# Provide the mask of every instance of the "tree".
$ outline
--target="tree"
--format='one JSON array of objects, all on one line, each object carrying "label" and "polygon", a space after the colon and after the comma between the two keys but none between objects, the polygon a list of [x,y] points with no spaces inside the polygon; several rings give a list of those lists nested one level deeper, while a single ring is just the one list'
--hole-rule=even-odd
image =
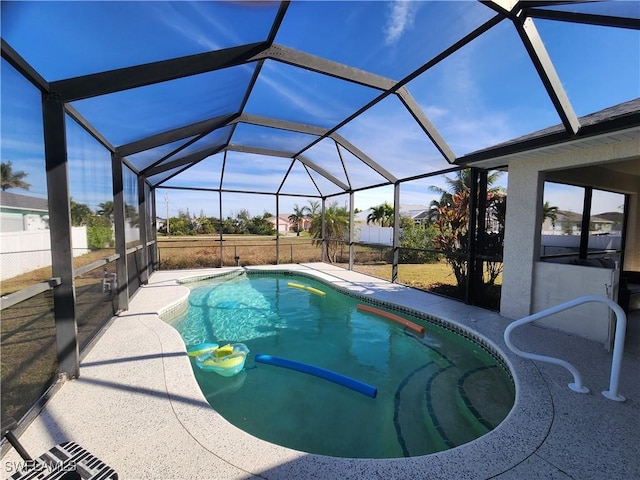
[{"label": "tree", "polygon": [[[445,182],[448,186],[448,190],[438,186],[430,186],[429,191],[440,194],[441,197],[439,201],[433,200],[430,205],[430,216],[434,221],[439,214],[441,208],[454,208],[454,204],[453,195],[459,193],[463,195],[461,206],[468,208],[471,189],[473,181],[473,177],[470,169],[457,170],[454,177],[444,176]],[[503,173],[499,171],[493,171],[487,175],[487,195],[493,195],[501,190],[497,187],[490,187],[498,180]]]},{"label": "tree", "polygon": [[[458,170],[455,177],[445,177],[449,191],[436,186],[429,187],[430,191],[442,194],[439,202],[434,201],[431,205],[433,212],[432,218],[437,230],[433,243],[435,247],[443,251],[447,263],[451,266],[456,278],[458,288],[460,292],[464,291],[468,279],[469,247],[468,231],[469,227],[469,211],[473,178],[471,169]],[[496,232],[485,232],[485,250],[483,254],[497,257],[501,255],[504,235],[504,220],[506,209],[506,196],[500,187],[491,187],[502,174],[498,170],[487,175],[487,196],[486,200],[487,212],[499,225]],[[495,281],[502,271],[502,261],[487,261],[488,278],[485,285],[493,285]],[[479,228],[486,229],[486,225],[480,225]]]},{"label": "tree", "polygon": [[28,175],[26,172],[22,171],[13,172],[12,161],[0,163],[0,169],[1,187],[2,191],[12,188],[18,188],[26,190],[29,190],[31,185],[22,179]]},{"label": "tree", "polygon": [[551,206],[548,201],[545,201],[543,207],[543,223],[548,218],[551,222],[554,228],[557,220],[558,208],[557,206]]},{"label": "tree", "polygon": [[299,207],[296,203],[294,206],[294,213],[290,214],[288,218],[290,222],[295,223],[296,227],[297,236],[301,235],[300,234],[300,222],[304,220],[305,217],[310,210],[308,206]]},{"label": "tree", "polygon": [[373,223],[378,224],[382,227],[389,227],[393,225],[394,217],[394,209],[388,202],[384,202],[384,203],[375,207],[372,207],[371,212],[367,217],[367,224]]},{"label": "tree", "polygon": [[451,267],[454,273],[459,290],[463,292],[468,278],[468,260],[467,256],[468,250],[468,223],[469,219],[468,198],[468,194],[459,192],[452,195],[452,202],[451,206],[444,206],[439,209],[436,222],[437,233],[433,240],[434,246],[438,249],[443,251],[447,262]]},{"label": "tree", "polygon": [[[332,203],[329,207],[325,209],[325,227],[327,252],[327,256],[330,263],[336,263],[340,245],[348,239],[349,225],[349,213],[345,207],[338,207],[336,203]],[[322,214],[316,214],[311,218],[310,232],[314,240],[314,244],[317,246],[321,245],[323,240],[322,235]]]},{"label": "tree", "polygon": [[436,227],[431,224],[417,224],[410,218],[402,215],[400,219],[401,231],[399,239],[401,248],[399,254],[399,259],[400,263],[433,263],[438,261],[439,255],[434,252],[425,250],[433,250],[433,239],[437,233]]},{"label": "tree", "polygon": [[88,217],[86,222],[87,228],[87,233],[88,245],[91,250],[97,250],[114,246],[114,242],[112,225],[110,219],[105,216],[93,215]]},{"label": "tree", "polygon": [[112,201],[107,201],[103,203],[99,203],[98,206],[97,215],[107,217],[112,219],[113,218],[114,210],[114,202]]},{"label": "tree", "polygon": [[138,208],[137,205],[131,205],[125,203],[125,220],[128,221],[131,227],[135,227],[138,224],[139,220]]},{"label": "tree", "polygon": [[273,223],[268,220],[272,215],[268,212],[264,212],[263,215],[253,216],[248,224],[249,233],[257,235],[273,235],[275,231]]},{"label": "tree", "polygon": [[92,214],[92,210],[86,205],[77,203],[70,197],[70,209],[71,221],[73,226],[79,226],[86,225],[88,219]]},{"label": "tree", "polygon": [[308,217],[310,218],[314,216],[319,213],[320,209],[320,202],[315,200],[308,200],[309,205],[308,210]]}]

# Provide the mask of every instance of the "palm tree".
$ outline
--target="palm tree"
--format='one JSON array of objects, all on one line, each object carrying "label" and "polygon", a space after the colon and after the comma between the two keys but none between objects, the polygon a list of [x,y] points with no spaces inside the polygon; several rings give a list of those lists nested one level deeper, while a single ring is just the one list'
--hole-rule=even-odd
[{"label": "palm tree", "polygon": [[375,207],[372,207],[371,212],[367,217],[367,224],[374,223],[378,223],[381,227],[389,226],[393,226],[394,213],[394,209],[388,202],[384,202],[384,203]]},{"label": "palm tree", "polygon": [[308,217],[312,217],[319,213],[320,207],[320,201],[310,200],[307,202],[309,203],[308,212]]},{"label": "palm tree", "polygon": [[114,202],[112,201],[107,201],[103,203],[99,203],[98,206],[97,215],[111,218],[113,217],[114,209]]},{"label": "palm tree", "polygon": [[86,225],[88,219],[92,214],[91,209],[85,204],[78,203],[73,200],[73,198],[70,198],[70,214],[73,227],[74,226],[79,226]]},{"label": "palm tree", "polygon": [[[437,217],[439,208],[451,208],[453,201],[453,196],[459,193],[463,195],[466,201],[463,201],[461,206],[468,207],[473,178],[471,169],[464,169],[456,172],[455,177],[444,176],[445,182],[448,186],[447,190],[438,186],[429,186],[429,191],[440,194],[441,196],[440,201],[434,200],[430,203],[430,217]],[[492,187],[502,174],[500,171],[493,171],[487,174],[487,194],[489,198],[500,192],[500,187]]]},{"label": "palm tree", "polygon": [[[336,263],[340,245],[348,238],[349,226],[349,211],[344,207],[339,207],[334,203],[324,210],[325,228],[327,251],[327,256],[330,263]],[[322,244],[322,214],[313,216],[310,228],[310,232],[314,239],[314,243],[317,247]]]},{"label": "palm tree", "polygon": [[22,171],[13,172],[12,166],[12,162],[10,161],[8,162],[1,162],[0,167],[1,189],[5,191],[10,188],[18,188],[28,190],[30,187],[32,185],[22,180],[22,179],[28,175],[26,172]]},{"label": "palm tree", "polygon": [[296,227],[297,236],[301,235],[300,234],[300,223],[305,217],[307,213],[310,209],[306,206],[300,207],[296,203],[294,206],[294,213],[290,214],[288,218],[290,222],[295,223]]},{"label": "palm tree", "polygon": [[543,223],[547,218],[552,221],[551,222],[553,227],[555,227],[555,222],[557,221],[558,207],[556,206],[551,206],[548,201],[545,201],[544,205],[543,206]]},{"label": "palm tree", "polygon": [[[439,218],[440,212],[442,208],[450,208],[452,205],[452,197],[450,193],[444,192],[439,200],[432,200],[429,205],[427,221],[428,220],[429,223],[433,223]],[[436,187],[429,187],[432,188],[438,188]]]}]

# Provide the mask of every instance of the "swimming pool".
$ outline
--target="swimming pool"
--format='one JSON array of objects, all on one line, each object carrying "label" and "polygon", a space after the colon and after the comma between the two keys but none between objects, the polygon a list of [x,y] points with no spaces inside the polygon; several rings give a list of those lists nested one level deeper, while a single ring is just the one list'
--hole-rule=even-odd
[{"label": "swimming pool", "polygon": [[[207,401],[229,422],[251,434],[273,443],[303,451],[340,457],[369,458],[407,457],[431,453],[464,444],[491,430],[503,420],[513,406],[514,390],[510,375],[496,355],[443,326],[397,312],[393,312],[426,328],[424,337],[395,322],[357,309],[364,299],[345,295],[320,282],[303,277],[278,274],[244,274],[217,278],[192,287],[187,313],[171,321],[188,345],[206,342],[226,343],[243,342],[251,350],[243,372],[228,378],[194,368],[195,375]],[[331,370],[377,387],[377,397],[372,398],[322,379],[294,371],[254,362],[255,354],[273,355]],[[289,283],[305,285],[326,293],[320,296],[311,290],[292,288]]]}]

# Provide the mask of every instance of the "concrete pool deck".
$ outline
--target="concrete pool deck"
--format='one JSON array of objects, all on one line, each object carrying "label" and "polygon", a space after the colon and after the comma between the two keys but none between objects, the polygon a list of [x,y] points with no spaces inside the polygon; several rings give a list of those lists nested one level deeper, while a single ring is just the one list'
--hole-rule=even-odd
[{"label": "concrete pool deck", "polygon": [[[262,269],[298,271],[343,289],[416,309],[471,329],[502,351],[513,372],[517,387],[516,404],[506,420],[491,433],[455,449],[419,457],[376,460],[334,458],[304,453],[267,443],[232,426],[209,406],[195,381],[180,335],[157,315],[185,300],[188,290],[175,279],[221,273],[228,269],[157,271],[130,301],[130,308],[116,317],[82,360],[80,378],[64,383],[19,439],[30,453],[38,455],[61,441],[73,440],[113,467],[122,479],[301,479],[312,478],[335,479],[532,479],[640,479],[640,369],[639,345],[627,342],[619,391],[628,398],[622,403],[608,400],[599,393],[608,389],[611,357],[600,344],[539,327],[526,325],[514,333],[515,343],[524,350],[561,357],[577,366],[591,392],[577,395],[566,386],[572,376],[560,367],[522,359],[507,351],[501,334],[510,321],[492,312],[326,264],[311,264],[258,267]],[[20,460],[12,449],[3,459],[5,476],[11,475],[10,467]]]}]

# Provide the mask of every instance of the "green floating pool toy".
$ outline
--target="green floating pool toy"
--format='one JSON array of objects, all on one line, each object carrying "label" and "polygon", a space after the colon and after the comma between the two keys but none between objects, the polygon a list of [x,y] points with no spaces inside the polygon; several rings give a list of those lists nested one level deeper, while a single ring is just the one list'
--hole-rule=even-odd
[{"label": "green floating pool toy", "polygon": [[202,343],[197,345],[187,346],[187,352],[188,356],[193,357],[198,357],[206,354],[219,348],[219,345],[216,343]]},{"label": "green floating pool toy", "polygon": [[230,344],[211,350],[207,353],[196,358],[196,364],[201,370],[208,371],[212,371],[220,375],[227,377],[233,376],[237,374],[243,369],[249,350],[244,344],[240,343]]}]

